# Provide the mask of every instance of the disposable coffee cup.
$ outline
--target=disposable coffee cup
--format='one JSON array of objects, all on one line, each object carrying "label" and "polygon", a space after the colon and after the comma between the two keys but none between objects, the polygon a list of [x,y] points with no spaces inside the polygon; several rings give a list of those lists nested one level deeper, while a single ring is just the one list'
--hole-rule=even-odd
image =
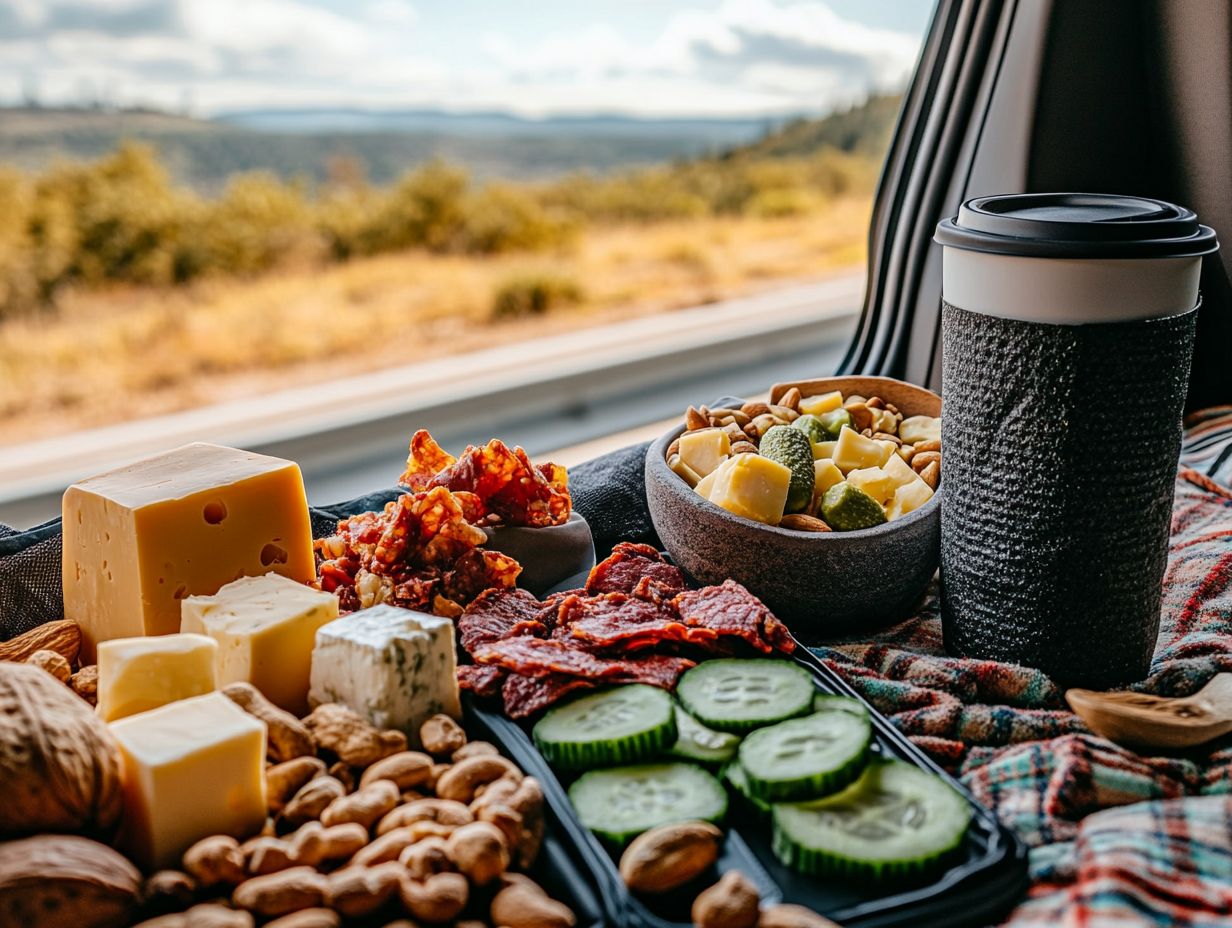
[{"label": "disposable coffee cup", "polygon": [[1062,684],[1106,688],[1140,681],[1147,676],[1157,637],[1183,410],[1193,349],[1202,256],[1218,250],[1217,236],[1188,209],[1154,199],[1096,194],[1024,194],[973,198],[937,227],[935,240],[943,246],[943,371],[941,547],[942,615],[946,646],[951,653],[1037,667]]}]

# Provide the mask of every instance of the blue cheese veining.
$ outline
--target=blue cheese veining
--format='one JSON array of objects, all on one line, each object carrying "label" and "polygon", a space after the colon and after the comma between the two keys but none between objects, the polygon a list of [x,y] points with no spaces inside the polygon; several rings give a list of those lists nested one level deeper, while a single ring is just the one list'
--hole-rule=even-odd
[{"label": "blue cheese veining", "polygon": [[329,622],[318,629],[312,657],[309,699],[311,706],[332,702],[344,704],[380,728],[395,728],[406,732],[412,743],[417,742],[419,726],[429,717],[441,712],[460,719],[460,706],[457,682],[453,622],[449,619],[387,605],[378,605]]}]

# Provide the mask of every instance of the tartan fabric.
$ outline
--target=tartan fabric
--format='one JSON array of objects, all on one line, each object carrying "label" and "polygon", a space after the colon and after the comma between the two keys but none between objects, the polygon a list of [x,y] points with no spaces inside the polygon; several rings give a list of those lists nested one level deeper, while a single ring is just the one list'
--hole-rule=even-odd
[{"label": "tartan fabric", "polygon": [[[948,657],[943,648],[935,587],[913,618],[870,637],[840,641],[815,651],[910,738],[955,774],[1031,846],[1032,889],[1005,924],[1018,928],[1048,926],[1232,925],[1232,759],[1232,735],[1177,756],[1140,756],[1090,733],[1065,704],[1060,690],[1041,672],[1021,666]],[[1232,448],[1232,406],[1193,419],[1178,474],[1160,634],[1149,678],[1134,689],[1169,696],[1189,695],[1219,671],[1232,670],[1232,492],[1195,468],[1223,477],[1220,447]]]}]

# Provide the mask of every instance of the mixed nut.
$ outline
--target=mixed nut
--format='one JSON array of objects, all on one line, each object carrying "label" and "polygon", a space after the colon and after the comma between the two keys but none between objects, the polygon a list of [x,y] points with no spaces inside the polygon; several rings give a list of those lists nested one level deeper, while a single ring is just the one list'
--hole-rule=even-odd
[{"label": "mixed nut", "polygon": [[775,404],[753,401],[736,408],[688,407],[685,418],[686,431],[667,448],[668,466],[706,499],[738,515],[787,529],[812,532],[841,531],[868,528],[903,516],[926,503],[940,483],[941,461],[940,418],[919,415],[907,417],[893,404],[878,396],[843,395],[839,390],[805,397],[797,387],[790,387]]}]

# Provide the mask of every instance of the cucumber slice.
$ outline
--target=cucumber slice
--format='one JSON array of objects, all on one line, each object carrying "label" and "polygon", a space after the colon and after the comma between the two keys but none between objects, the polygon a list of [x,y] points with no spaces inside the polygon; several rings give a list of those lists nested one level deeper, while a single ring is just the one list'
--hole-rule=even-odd
[{"label": "cucumber slice", "polygon": [[703,725],[677,705],[675,716],[678,736],[674,745],[669,749],[668,754],[684,759],[708,765],[719,765],[731,760],[734,756],[740,742],[740,736],[729,733],[716,731]]},{"label": "cucumber slice", "polygon": [[742,733],[810,712],[815,686],[809,671],[791,661],[770,659],[718,659],[704,662],[686,672],[677,685],[677,695],[687,711],[702,723],[717,730]]},{"label": "cucumber slice", "polygon": [[585,695],[549,710],[533,728],[532,735],[537,748],[551,766],[563,770],[575,770],[637,762],[654,757],[676,741],[675,703],[666,691],[649,685],[631,684]]},{"label": "cucumber slice", "polygon": [[838,794],[803,804],[775,804],[773,811],[773,847],[780,860],[789,867],[811,876],[875,880],[923,877],[935,872],[961,846],[972,816],[969,804],[943,780],[912,765],[896,761],[873,761],[860,779]]},{"label": "cucumber slice", "polygon": [[814,697],[812,705],[812,712],[829,711],[845,711],[861,716],[868,717],[868,711],[865,705],[857,699],[825,693],[817,693]]},{"label": "cucumber slice", "polygon": [[771,804],[753,795],[745,771],[737,759],[725,765],[721,773],[721,778],[739,795],[742,800],[750,806],[758,818],[768,818],[772,810]]},{"label": "cucumber slice", "polygon": [[569,796],[581,822],[602,838],[620,844],[653,827],[686,820],[701,820],[719,824],[726,813],[727,797],[723,787],[714,776],[696,765],[685,763],[662,763],[619,767],[589,772],[579,777],[569,789]]},{"label": "cucumber slice", "polygon": [[869,718],[840,709],[819,712],[760,729],[747,736],[740,746],[738,755],[753,794],[769,802],[798,801],[824,796],[843,788],[857,778],[868,762],[872,733]]}]

